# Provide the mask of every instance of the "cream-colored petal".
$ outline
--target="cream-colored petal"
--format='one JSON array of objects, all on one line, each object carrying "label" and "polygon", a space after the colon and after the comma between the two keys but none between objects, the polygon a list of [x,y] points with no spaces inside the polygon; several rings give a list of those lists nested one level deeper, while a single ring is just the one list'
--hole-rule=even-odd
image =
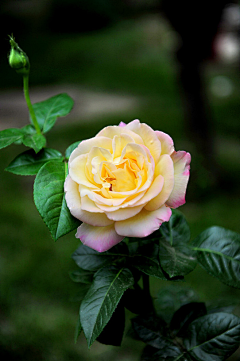
[{"label": "cream-colored petal", "polygon": [[[113,221],[109,220],[105,214],[106,213],[98,213],[88,212],[84,210],[82,210],[81,203],[81,198],[79,194],[78,187],[77,183],[76,183],[72,180],[70,176],[67,176],[64,187],[65,189],[65,196],[66,202],[71,214],[76,218],[82,221],[82,222],[86,222],[93,225],[94,226],[107,226],[113,223]],[[101,212],[101,210],[98,211]]]},{"label": "cream-colored petal", "polygon": [[70,176],[68,175],[66,178],[64,185],[65,195],[66,202],[68,207],[70,211],[73,216],[79,219],[79,215],[81,210],[81,199],[80,194],[78,188],[78,184],[72,180]]},{"label": "cream-colored petal", "polygon": [[173,162],[171,158],[168,154],[165,154],[161,156],[159,161],[155,169],[155,176],[157,176],[157,178],[160,174],[162,176],[164,181],[162,189],[157,196],[153,198],[149,201],[145,207],[145,209],[149,211],[153,211],[161,207],[168,199],[173,189],[174,185],[174,169]]},{"label": "cream-colored petal", "polygon": [[177,208],[185,203],[185,195],[190,173],[190,166],[191,158],[190,154],[184,151],[177,151],[179,152],[175,152],[171,155],[174,165],[174,186],[169,198],[166,204],[173,208]]},{"label": "cream-colored petal", "polygon": [[83,196],[85,197],[81,197],[81,206],[82,210],[83,210],[94,213],[103,213],[103,211],[97,207],[95,203],[87,196]]},{"label": "cream-colored petal", "polygon": [[88,155],[87,154],[83,154],[81,155],[80,155],[73,160],[69,166],[69,174],[71,177],[76,183],[84,185],[92,189],[98,190],[99,188],[94,184],[90,182],[86,175],[86,164]]},{"label": "cream-colored petal", "polygon": [[106,137],[98,137],[98,139],[96,139],[96,137],[85,140],[83,140],[78,146],[71,154],[69,160],[69,164],[77,157],[82,154],[86,154],[90,152],[90,150],[94,147],[102,147],[108,150],[112,153],[112,140]]},{"label": "cream-colored petal", "polygon": [[124,237],[117,234],[114,228],[114,225],[112,225],[104,227],[94,227],[88,224],[84,223],[78,228],[76,235],[76,238],[79,238],[82,242],[85,245],[99,252],[104,252],[108,250],[121,241]]},{"label": "cream-colored petal", "polygon": [[161,131],[155,131],[156,134],[161,144],[161,154],[167,154],[171,155],[173,153],[174,149],[174,144],[172,138],[167,134]]},{"label": "cream-colored petal", "polygon": [[144,123],[139,123],[141,122],[137,119],[129,123],[123,128],[125,129],[123,130],[128,129],[134,132],[140,136],[143,140],[145,145],[149,149],[151,154],[153,157],[155,164],[157,163],[161,154],[161,144],[155,132],[151,127]]},{"label": "cream-colored petal", "polygon": [[98,137],[107,137],[111,139],[112,139],[117,135],[126,134],[133,138],[136,143],[139,144],[144,144],[143,140],[142,139],[139,135],[134,132],[133,132],[125,127],[117,126],[109,126],[104,128],[95,136]]},{"label": "cream-colored petal", "polygon": [[118,210],[111,212],[107,212],[106,214],[108,218],[114,221],[119,221],[127,219],[134,216],[140,212],[142,210],[143,206],[142,204],[141,206],[124,208],[119,208]]},{"label": "cream-colored petal", "polygon": [[113,148],[113,158],[115,158],[120,157],[123,149],[128,143],[134,143],[134,139],[132,137],[127,134],[122,134],[118,135],[115,135],[113,138],[112,146]]},{"label": "cream-colored petal", "polygon": [[149,235],[158,229],[162,223],[169,220],[171,216],[171,209],[163,205],[161,208],[153,212],[149,212],[143,208],[140,213],[139,213],[133,217],[126,220],[122,221],[115,222],[115,229],[118,234],[123,236],[130,237],[137,237],[141,238]]},{"label": "cream-colored petal", "polygon": [[[134,203],[136,205],[140,205],[144,204],[145,205],[158,195],[161,191],[163,187],[164,183],[164,179],[162,175],[158,175],[154,180],[149,188],[144,195],[138,202]],[[145,207],[146,209],[146,206]]]}]

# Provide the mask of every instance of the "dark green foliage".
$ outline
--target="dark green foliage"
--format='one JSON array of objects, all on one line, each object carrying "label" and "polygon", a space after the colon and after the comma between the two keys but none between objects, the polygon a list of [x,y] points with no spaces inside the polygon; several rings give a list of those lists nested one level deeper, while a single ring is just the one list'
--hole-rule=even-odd
[{"label": "dark green foliage", "polygon": [[80,307],[80,321],[89,346],[89,347],[101,333],[109,321],[125,290],[126,290],[134,284],[134,279],[131,273],[128,269],[108,266],[99,270],[94,277],[93,283],[83,300]]},{"label": "dark green foliage", "polygon": [[5,170],[6,170],[12,173],[20,175],[36,175],[42,166],[46,163],[51,160],[63,160],[62,154],[58,151],[54,149],[46,148],[45,148],[36,154],[33,150],[29,150],[22,153],[17,156],[9,165]]},{"label": "dark green foliage", "polygon": [[208,273],[217,278],[222,282],[232,287],[240,288],[240,280],[239,276],[240,272],[240,234],[220,227],[210,227],[199,235],[192,243],[194,251],[197,251],[197,258],[199,263]]}]

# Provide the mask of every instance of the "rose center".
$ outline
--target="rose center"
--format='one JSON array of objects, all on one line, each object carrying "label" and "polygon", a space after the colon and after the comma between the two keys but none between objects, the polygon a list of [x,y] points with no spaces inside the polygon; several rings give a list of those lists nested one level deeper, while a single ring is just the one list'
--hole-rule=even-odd
[{"label": "rose center", "polygon": [[136,172],[138,167],[132,162],[125,158],[121,163],[113,166],[111,170],[108,164],[104,164],[102,167],[101,178],[103,182],[103,187],[115,192],[123,192],[130,191],[136,188],[137,181]]}]

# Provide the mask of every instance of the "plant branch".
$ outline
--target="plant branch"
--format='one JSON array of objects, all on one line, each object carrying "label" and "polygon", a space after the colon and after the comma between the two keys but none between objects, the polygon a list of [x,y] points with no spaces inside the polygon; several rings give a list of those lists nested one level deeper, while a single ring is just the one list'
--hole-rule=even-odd
[{"label": "plant branch", "polygon": [[32,104],[30,99],[29,92],[29,75],[24,75],[23,78],[23,82],[24,94],[25,98],[33,123],[36,130],[37,134],[41,134],[41,130],[36,118]]}]

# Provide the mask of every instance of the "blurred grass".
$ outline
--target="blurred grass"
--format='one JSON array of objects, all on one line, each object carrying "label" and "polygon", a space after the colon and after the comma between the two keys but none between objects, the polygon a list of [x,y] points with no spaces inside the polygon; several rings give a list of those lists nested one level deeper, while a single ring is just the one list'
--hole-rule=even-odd
[{"label": "blurred grass", "polygon": [[[30,57],[32,69],[31,74],[31,84],[35,85],[71,83],[83,85],[89,89],[140,96],[144,101],[136,113],[132,111],[96,118],[90,124],[76,121],[69,124],[58,126],[49,134],[48,145],[63,152],[68,145],[80,139],[92,137],[104,126],[138,118],[152,127],[169,133],[175,141],[175,149],[184,149],[193,152],[192,166],[193,170],[188,189],[187,202],[181,209],[189,222],[193,238],[208,226],[218,225],[240,232],[239,219],[240,204],[239,203],[240,185],[239,105],[240,84],[236,68],[209,65],[207,69],[206,81],[216,135],[216,147],[217,161],[228,181],[225,188],[208,188],[207,175],[200,163],[194,147],[194,139],[189,139],[186,133],[180,94],[176,78],[176,69],[172,54],[164,44],[167,29],[154,36],[148,30],[148,23],[141,20],[133,22],[127,21],[111,28],[94,33],[82,35],[41,35],[37,42],[30,36],[20,44]],[[24,150],[21,146],[11,146],[1,151],[0,164],[0,188],[1,196],[0,219],[1,227],[0,264],[1,274],[0,299],[1,355],[16,360],[44,360],[49,361],[60,360],[115,360],[138,361],[142,344],[126,338],[121,349],[102,345],[95,343],[89,352],[83,337],[74,345],[74,330],[78,312],[78,303],[72,302],[78,287],[69,280],[68,272],[75,267],[70,255],[77,248],[78,242],[72,233],[54,243],[34,206],[32,198],[32,189],[33,177],[18,177],[3,170],[17,154]],[[186,285],[194,288],[203,302],[227,296],[231,299],[239,297],[239,292],[222,284],[208,275],[199,267],[186,278]],[[233,92],[228,98],[220,99],[210,93],[209,86],[216,75],[225,75],[233,82]],[[12,70],[3,68],[1,75],[2,87],[21,86],[21,81]],[[154,293],[166,283],[153,280],[151,286]]]}]

